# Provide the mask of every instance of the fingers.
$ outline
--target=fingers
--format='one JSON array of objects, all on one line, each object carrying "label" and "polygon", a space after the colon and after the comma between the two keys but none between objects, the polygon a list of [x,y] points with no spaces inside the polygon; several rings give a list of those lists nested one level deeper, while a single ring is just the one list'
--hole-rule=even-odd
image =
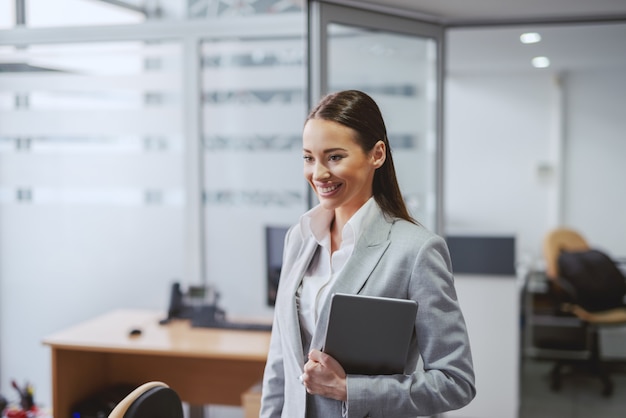
[{"label": "fingers", "polygon": [[342,366],[331,356],[319,350],[312,350],[309,354],[309,360],[320,364],[324,367],[328,369],[337,376],[341,378],[345,378],[346,374]]},{"label": "fingers", "polygon": [[316,376],[320,375],[319,374],[319,368],[323,366],[320,362],[309,360],[304,366],[303,370],[304,372],[299,378],[300,382],[308,389],[315,384]]},{"label": "fingers", "polygon": [[321,395],[327,397],[344,401],[347,397],[346,389],[345,372],[338,362],[329,355],[318,350],[312,350],[309,355],[309,359],[304,366],[303,373],[299,378],[309,394]]}]

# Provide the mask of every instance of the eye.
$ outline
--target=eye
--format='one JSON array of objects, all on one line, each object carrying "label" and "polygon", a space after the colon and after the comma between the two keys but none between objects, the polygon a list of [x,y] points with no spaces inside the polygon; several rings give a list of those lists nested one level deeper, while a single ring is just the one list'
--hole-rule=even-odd
[{"label": "eye", "polygon": [[343,157],[342,155],[334,154],[332,155],[330,155],[329,158],[330,161],[338,161],[342,159]]},{"label": "eye", "polygon": [[313,161],[313,158],[309,155],[304,155],[303,157],[304,163]]}]

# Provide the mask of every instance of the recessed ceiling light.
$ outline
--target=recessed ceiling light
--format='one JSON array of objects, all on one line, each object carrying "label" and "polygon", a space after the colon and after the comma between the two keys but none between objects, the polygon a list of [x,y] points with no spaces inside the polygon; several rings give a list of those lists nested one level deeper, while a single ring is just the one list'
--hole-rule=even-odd
[{"label": "recessed ceiling light", "polygon": [[532,60],[532,65],[536,68],[546,68],[550,66],[550,61],[547,57],[543,56],[537,56],[539,57],[534,57]]},{"label": "recessed ceiling light", "polygon": [[537,43],[541,41],[541,36],[539,33],[533,32],[528,32],[521,35],[520,36],[520,41],[525,44],[530,44]]}]

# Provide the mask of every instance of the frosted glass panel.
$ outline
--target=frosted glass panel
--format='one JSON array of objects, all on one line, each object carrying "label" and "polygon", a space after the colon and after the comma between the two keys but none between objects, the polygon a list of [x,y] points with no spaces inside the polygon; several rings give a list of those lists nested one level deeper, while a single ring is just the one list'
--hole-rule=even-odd
[{"label": "frosted glass panel", "polygon": [[150,15],[150,9],[143,7],[145,2],[131,1],[125,1],[114,4],[113,2],[86,0],[25,0],[25,22],[28,27],[36,27],[77,26],[128,24],[140,23],[146,19],[146,15]]},{"label": "frosted glass panel", "polygon": [[270,316],[273,312],[267,302],[267,278],[265,230],[266,226],[287,226],[293,224],[306,209],[306,185],[302,176],[301,132],[306,112],[305,83],[306,79],[304,39],[301,35],[286,39],[247,39],[204,42],[202,46],[202,121],[203,125],[206,244],[206,265],[207,281],[216,286],[221,295],[221,302],[229,314]]},{"label": "frosted glass panel", "polygon": [[433,39],[404,35],[383,31],[362,29],[338,24],[328,24],[328,79],[329,91],[348,89],[360,89],[370,94],[378,103],[384,116],[401,189],[412,215],[421,223],[435,229],[436,188],[436,44]]},{"label": "frosted glass panel", "polygon": [[3,160],[0,183],[5,195],[12,195],[20,201],[18,190],[28,189],[28,200],[34,203],[75,202],[97,202],[114,205],[120,204],[141,206],[158,202],[181,206],[183,192],[181,85],[181,47],[173,43],[120,42],[95,44],[37,45],[23,49],[5,47],[1,50],[0,59],[13,65],[13,71],[0,72],[0,148]]},{"label": "frosted glass panel", "polygon": [[[101,25],[121,25],[141,23],[148,18],[156,17],[155,6],[145,7],[145,0],[121,1],[116,4],[112,2],[88,0],[0,0],[0,29],[10,29],[16,27],[17,13],[21,21],[19,26],[34,27],[84,26]],[[188,0],[166,0],[170,9],[173,3],[177,3]],[[23,3],[23,7],[16,13],[16,5]],[[168,9],[167,14],[171,14]]]},{"label": "frosted glass panel", "polygon": [[[170,283],[184,274],[185,189],[182,91],[182,49],[178,43],[111,42],[107,43],[30,45],[26,48],[0,47],[0,232],[0,315],[3,340],[20,343],[2,345],[2,377],[36,380],[38,399],[49,399],[49,379],[37,378],[50,369],[49,349],[41,344],[41,338],[64,327],[116,308],[140,308],[163,309],[167,306]],[[32,313],[16,321],[14,313],[25,309]]]},{"label": "frosted glass panel", "polygon": [[255,16],[262,15],[272,15],[288,13],[292,14],[301,15],[305,4],[305,0],[257,0],[249,1],[199,0],[184,0],[189,2],[189,17],[194,18],[219,19],[246,18],[254,19]]}]

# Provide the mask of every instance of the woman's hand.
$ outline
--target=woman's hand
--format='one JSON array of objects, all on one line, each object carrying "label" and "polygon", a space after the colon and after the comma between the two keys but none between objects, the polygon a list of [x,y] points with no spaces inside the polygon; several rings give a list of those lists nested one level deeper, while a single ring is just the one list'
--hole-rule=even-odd
[{"label": "woman's hand", "polygon": [[341,365],[333,358],[327,354],[317,350],[312,350],[309,354],[307,362],[304,367],[304,372],[301,378],[303,384],[309,394],[319,395],[330,398],[342,401],[347,401],[346,374]]}]

